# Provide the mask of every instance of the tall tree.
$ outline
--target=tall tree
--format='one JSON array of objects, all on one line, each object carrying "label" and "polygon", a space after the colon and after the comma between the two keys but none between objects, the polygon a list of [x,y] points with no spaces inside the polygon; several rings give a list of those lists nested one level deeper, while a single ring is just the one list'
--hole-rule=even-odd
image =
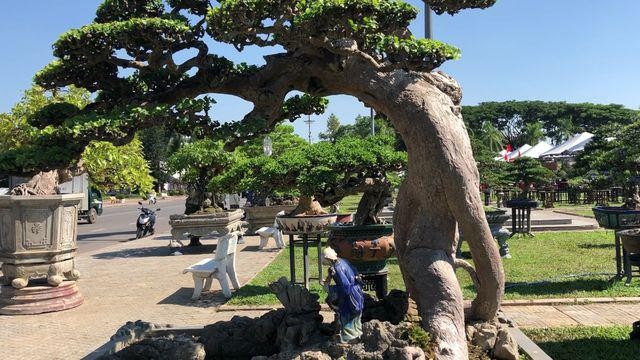
[{"label": "tall tree", "polygon": [[[455,275],[456,228],[464,231],[477,273],[477,294],[468,313],[473,319],[494,320],[503,294],[504,275],[498,251],[494,244],[478,192],[479,183],[477,168],[460,110],[461,88],[450,76],[436,70],[443,62],[460,57],[460,50],[435,40],[413,38],[409,26],[419,10],[400,0],[375,0],[318,1],[224,0],[212,6],[208,0],[104,0],[93,23],[63,34],[54,45],[55,60],[36,75],[37,83],[50,89],[74,84],[97,94],[92,103],[82,109],[72,106],[45,107],[46,118],[35,144],[0,153],[0,171],[30,170],[34,172],[71,166],[91,139],[128,143],[138,129],[163,124],[195,136],[213,135],[228,139],[229,148],[272,130],[278,122],[325,110],[321,97],[338,94],[352,95],[387,116],[406,144],[410,168],[399,191],[394,222],[394,232],[400,267],[408,290],[417,302],[425,330],[431,333],[439,359],[468,359],[462,292]],[[239,96],[255,106],[240,122],[221,124],[209,117],[214,102],[205,95],[217,93]],[[236,64],[212,51],[211,40],[226,43],[241,51],[248,46],[267,47],[281,52],[266,57],[263,65]],[[487,8],[496,0],[429,0],[433,12],[454,14],[465,8]],[[187,60],[173,58],[174,53],[194,55]],[[288,98],[289,92],[297,90],[306,94]]]},{"label": "tall tree", "polygon": [[319,139],[326,140],[331,142],[335,142],[337,138],[337,133],[341,126],[340,121],[335,114],[331,114],[327,120],[326,131],[319,134]]},{"label": "tall tree", "polygon": [[522,134],[527,124],[534,123],[540,123],[545,134],[556,141],[561,141],[569,136],[582,131],[595,132],[599,126],[610,123],[629,124],[637,119],[640,115],[639,111],[626,108],[622,105],[614,104],[605,105],[585,103],[548,102],[538,101],[511,101],[501,102],[484,102],[474,106],[463,106],[463,115],[469,129],[475,132],[480,131],[486,122],[490,122],[498,129],[504,133],[510,143],[514,146],[524,145]]},{"label": "tall tree", "polygon": [[504,134],[499,130],[491,123],[491,122],[487,121],[482,124],[482,127],[480,133],[480,138],[492,151],[497,152],[504,148],[506,140]]},{"label": "tall tree", "polygon": [[522,134],[522,138],[521,142],[524,143],[529,144],[533,146],[545,138],[545,135],[542,124],[539,122],[532,122],[524,125],[524,128]]}]

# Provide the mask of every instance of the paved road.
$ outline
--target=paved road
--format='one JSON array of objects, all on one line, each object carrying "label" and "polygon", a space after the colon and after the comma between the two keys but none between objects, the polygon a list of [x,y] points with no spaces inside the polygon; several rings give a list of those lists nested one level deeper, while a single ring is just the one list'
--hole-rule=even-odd
[{"label": "paved road", "polygon": [[[102,248],[122,241],[126,241],[135,238],[135,232],[136,228],[135,223],[139,214],[138,205],[130,199],[130,204],[110,206],[106,206],[102,215],[98,217],[98,221],[93,224],[89,224],[83,221],[78,222],[78,252],[84,252]],[[170,229],[168,222],[170,214],[179,214],[184,213],[184,198],[175,198],[164,200],[158,200],[156,205],[150,208],[161,208],[161,211],[157,212],[156,229],[156,233],[168,233]]]}]

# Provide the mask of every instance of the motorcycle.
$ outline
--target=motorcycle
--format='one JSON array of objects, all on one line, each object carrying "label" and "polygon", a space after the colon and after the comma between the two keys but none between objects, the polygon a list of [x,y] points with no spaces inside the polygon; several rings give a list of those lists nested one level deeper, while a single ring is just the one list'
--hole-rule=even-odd
[{"label": "motorcycle", "polygon": [[155,211],[144,207],[141,201],[137,203],[142,206],[138,209],[142,212],[138,217],[136,224],[136,239],[140,239],[148,234],[153,235],[154,233],[154,227],[156,219],[156,213],[154,212],[162,210],[158,207]]}]

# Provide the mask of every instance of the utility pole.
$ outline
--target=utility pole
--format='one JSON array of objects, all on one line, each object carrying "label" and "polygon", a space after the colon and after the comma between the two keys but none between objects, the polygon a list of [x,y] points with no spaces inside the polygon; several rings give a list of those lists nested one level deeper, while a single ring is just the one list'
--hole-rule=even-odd
[{"label": "utility pole", "polygon": [[370,108],[371,124],[371,133],[373,137],[375,134],[375,111],[373,107]]},{"label": "utility pole", "polygon": [[314,120],[311,120],[311,117],[309,113],[308,118],[308,119],[304,121],[308,126],[308,141],[310,145],[311,143],[311,124],[315,122]]},{"label": "utility pole", "polygon": [[425,38],[430,39],[432,39],[433,34],[432,31],[432,16],[430,7],[428,1],[425,0]]}]

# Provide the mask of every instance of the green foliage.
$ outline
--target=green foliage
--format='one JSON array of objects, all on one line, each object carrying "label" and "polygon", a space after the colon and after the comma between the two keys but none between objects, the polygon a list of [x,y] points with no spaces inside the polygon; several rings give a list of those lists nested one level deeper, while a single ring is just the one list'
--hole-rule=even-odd
[{"label": "green foliage", "polygon": [[547,102],[537,101],[508,101],[504,102],[485,102],[475,106],[463,106],[463,116],[470,130],[477,133],[482,133],[482,129],[489,123],[504,134],[506,142],[515,147],[521,146],[528,142],[534,145],[532,140],[541,138],[538,125],[528,125],[532,124],[541,124],[544,135],[557,141],[561,141],[578,132],[585,131],[594,132],[601,126],[614,123],[619,124],[628,124],[639,118],[639,112],[616,104],[604,105],[584,103]]},{"label": "green foliage", "polygon": [[624,360],[637,358],[640,353],[640,342],[630,340],[629,335],[632,326],[611,326],[586,326],[534,329],[523,329],[526,335],[542,348],[551,358],[558,360],[598,360],[602,359],[613,360]]},{"label": "green foliage", "polygon": [[[459,57],[459,49],[432,39],[417,39],[404,30],[416,16],[418,12],[416,8],[402,1],[394,0],[332,0],[316,1],[302,0],[287,2],[269,0],[257,1],[228,0],[211,9],[207,17],[208,26],[207,31],[216,40],[232,44],[240,50],[249,45],[270,46],[280,44],[286,47],[290,44],[303,42],[310,38],[326,41],[334,47],[340,48],[343,39],[352,39],[358,44],[358,48],[373,56],[428,71],[440,65],[445,61]],[[275,21],[275,26],[265,25],[268,20]],[[265,39],[265,35],[272,35]]]},{"label": "green foliage", "polygon": [[474,156],[478,169],[480,177],[480,183],[492,188],[498,188],[514,184],[513,181],[510,177],[511,166],[507,162],[494,160],[496,153],[487,145],[488,141],[478,139],[472,134],[470,134],[470,139]]},{"label": "green foliage", "polygon": [[407,163],[406,153],[393,149],[393,138],[381,136],[364,138],[346,137],[338,140],[334,143],[320,142],[310,145],[302,142],[295,147],[286,148],[281,152],[275,153],[277,148],[274,144],[274,156],[257,156],[245,157],[215,181],[220,184],[224,184],[225,190],[235,192],[245,190],[269,193],[277,191],[290,191],[296,188],[303,195],[314,195],[319,202],[325,206],[336,203],[344,197],[362,191],[368,186],[365,179],[369,178],[375,181],[391,181],[394,173],[402,169]]},{"label": "green foliage", "polygon": [[337,138],[337,134],[341,126],[339,118],[335,114],[331,114],[327,120],[326,131],[319,134],[319,138],[326,141],[335,142]]},{"label": "green foliage", "polygon": [[148,161],[152,176],[156,179],[156,185],[162,184],[168,181],[172,174],[168,170],[166,164],[168,157],[180,148],[183,140],[182,136],[169,128],[165,126],[158,126],[152,128],[144,129],[138,132],[138,136],[143,146],[144,157]]},{"label": "green foliage", "polygon": [[142,143],[136,138],[127,144],[122,146],[115,146],[111,143],[107,142],[93,142],[87,146],[82,156],[83,163],[89,175],[93,185],[102,190],[117,189],[130,189],[142,194],[147,194],[153,189],[153,179],[150,175],[149,167],[142,154]]},{"label": "green foliage", "polygon": [[235,155],[224,150],[222,142],[209,139],[202,139],[185,144],[168,158],[167,164],[170,170],[181,174],[181,179],[192,186],[197,190],[204,193],[212,179],[220,174],[235,161]]},{"label": "green foliage", "polygon": [[593,139],[577,157],[573,175],[585,174],[592,187],[601,188],[607,186],[622,186],[630,191],[634,184],[631,177],[640,175],[640,147],[637,142],[640,137],[640,120],[625,126],[620,126],[616,124],[612,124],[603,127],[597,131]]},{"label": "green foliage", "polygon": [[164,8],[161,0],[105,0],[98,8],[96,12],[96,17],[95,22],[102,23],[127,20],[133,18],[147,18],[160,16],[163,12]]},{"label": "green foliage", "polygon": [[[338,68],[349,58],[369,59],[376,71],[431,71],[445,61],[459,57],[459,49],[434,40],[416,39],[407,28],[419,11],[401,0],[290,0],[225,0],[212,4],[206,0],[104,0],[97,10],[94,23],[63,33],[54,45],[54,60],[35,75],[35,82],[46,89],[56,90],[73,85],[90,91],[89,106],[74,106],[62,102],[42,109],[31,117],[31,124],[37,127],[31,135],[34,140],[23,146],[4,147],[0,153],[0,172],[31,172],[72,165],[91,141],[109,141],[119,145],[131,141],[135,133],[144,128],[162,125],[194,138],[212,137],[226,141],[230,149],[268,132],[285,119],[294,120],[305,114],[320,113],[326,108],[326,99],[317,96],[328,94],[324,80],[303,74],[294,79],[300,66],[307,67],[309,54],[329,54],[336,60],[328,66]],[[253,103],[255,108],[239,122],[221,124],[210,117],[213,99],[200,97],[210,93],[220,93],[238,96]],[[229,43],[241,50],[246,46],[278,46],[285,51],[268,57],[266,65],[237,64],[216,54],[211,40]],[[464,8],[487,7],[494,1],[461,0],[457,1],[434,1],[431,5],[436,12],[454,13]],[[183,61],[173,57],[184,50],[195,54]],[[288,98],[290,90],[298,90],[307,93]],[[4,127],[14,131],[16,126],[5,121]]]},{"label": "green foliage", "polygon": [[509,172],[507,176],[512,182],[517,184],[520,183],[523,185],[523,194],[525,195],[528,193],[530,185],[541,186],[548,183],[554,179],[554,175],[552,171],[542,166],[537,159],[526,157],[521,157],[516,159],[511,164],[510,162]]},{"label": "green foliage", "polygon": [[420,348],[427,354],[433,351],[430,349],[432,348],[431,337],[429,333],[428,333],[417,324],[413,324],[408,330],[408,340],[410,345],[416,346]]}]

